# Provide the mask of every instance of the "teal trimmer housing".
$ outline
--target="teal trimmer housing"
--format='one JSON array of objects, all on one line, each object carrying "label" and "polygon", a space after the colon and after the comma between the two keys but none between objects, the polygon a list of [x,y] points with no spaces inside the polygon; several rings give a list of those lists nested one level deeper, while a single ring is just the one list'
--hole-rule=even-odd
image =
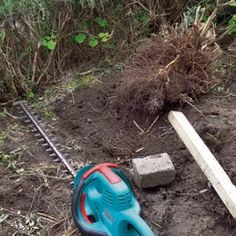
[{"label": "teal trimmer housing", "polygon": [[96,166],[90,165],[83,167],[76,175],[74,182],[74,189],[72,201],[72,214],[75,223],[83,235],[94,236],[154,236],[154,234],[144,220],[140,216],[141,207],[134,195],[130,182],[120,169],[118,165],[110,163],[105,163]]}]

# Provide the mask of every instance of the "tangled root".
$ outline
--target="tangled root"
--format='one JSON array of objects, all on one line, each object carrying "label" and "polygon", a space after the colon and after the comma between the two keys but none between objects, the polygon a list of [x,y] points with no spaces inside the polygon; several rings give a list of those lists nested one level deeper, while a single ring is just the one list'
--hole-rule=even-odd
[{"label": "tangled root", "polygon": [[152,113],[160,112],[165,109],[168,104],[184,103],[186,98],[190,98],[194,100],[200,95],[208,92],[210,87],[217,81],[214,75],[214,71],[215,63],[219,54],[214,45],[207,45],[206,39],[202,39],[199,31],[197,27],[193,27],[186,32],[177,34],[172,34],[166,39],[159,36],[154,36],[146,41],[140,46],[124,72],[124,77],[121,83],[118,87],[117,94],[117,101],[121,109],[132,111],[138,111]]}]

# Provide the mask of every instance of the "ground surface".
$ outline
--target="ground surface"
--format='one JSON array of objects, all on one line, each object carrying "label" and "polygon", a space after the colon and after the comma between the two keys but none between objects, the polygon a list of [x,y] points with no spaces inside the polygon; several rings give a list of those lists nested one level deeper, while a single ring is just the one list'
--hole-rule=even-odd
[{"label": "ground surface", "polygon": [[[81,161],[99,163],[105,161],[118,163],[125,168],[130,168],[130,159],[158,153],[168,152],[172,159],[177,171],[177,178],[170,186],[144,191],[135,190],[143,211],[142,215],[148,222],[156,234],[168,236],[212,236],[236,236],[236,225],[203,174],[186,149],[169,123],[165,114],[159,118],[149,133],[140,131],[134,121],[146,132],[156,117],[148,117],[146,120],[135,115],[118,114],[113,102],[116,84],[122,75],[116,74],[107,76],[99,81],[95,81],[90,88],[81,89],[61,100],[53,103],[53,109],[59,120],[48,122],[48,126],[64,145],[73,158],[74,162],[79,165]],[[0,127],[8,134],[4,146],[4,154],[17,149],[17,154],[14,154],[17,161],[17,169],[22,168],[21,173],[11,172],[4,166],[0,164],[0,219],[5,218],[0,225],[0,235],[80,235],[75,231],[70,214],[70,179],[63,174],[61,166],[52,162],[41,147],[37,145],[31,133],[17,121],[8,116],[0,120]],[[234,77],[229,86],[219,93],[204,97],[199,101],[195,103],[196,107],[186,106],[182,110],[231,177],[232,181],[236,182],[236,118],[236,81]]]}]

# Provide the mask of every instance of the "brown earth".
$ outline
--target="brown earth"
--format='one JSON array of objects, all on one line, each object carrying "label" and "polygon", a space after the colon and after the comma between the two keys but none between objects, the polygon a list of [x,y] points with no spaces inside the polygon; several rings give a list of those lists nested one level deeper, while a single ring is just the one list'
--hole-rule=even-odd
[{"label": "brown earth", "polygon": [[[141,191],[134,188],[143,210],[143,216],[151,226],[156,234],[167,236],[190,236],[194,235],[209,236],[236,236],[235,223],[199,168],[169,123],[165,114],[160,117],[149,133],[140,131],[134,121],[146,132],[155,118],[151,116],[145,119],[140,116],[130,114],[125,116],[118,114],[116,108],[113,103],[116,89],[116,85],[120,78],[120,74],[110,74],[99,82],[95,82],[92,87],[77,91],[73,96],[69,95],[62,101],[57,101],[54,105],[54,110],[59,118],[57,121],[51,122],[49,127],[64,144],[76,163],[80,161],[99,163],[106,161],[118,163],[125,169],[130,168],[131,158],[166,152],[170,154],[177,171],[176,179],[171,185],[161,188],[151,189],[147,191]],[[14,128],[10,133],[5,146],[5,153],[24,145],[22,154],[19,158],[18,165],[26,170],[31,169],[31,171],[19,174],[13,174],[0,164],[0,206],[9,216],[0,226],[0,235],[33,235],[20,230],[11,223],[19,219],[18,209],[23,216],[31,212],[41,215],[41,235],[79,235],[74,229],[70,214],[70,190],[69,179],[62,174],[61,167],[53,163],[34,139],[27,129],[21,126],[16,121],[10,120],[7,130]],[[236,179],[236,171],[235,167],[236,157],[236,122],[235,118],[236,112],[236,81],[234,77],[229,87],[222,92],[209,95],[196,102],[195,107],[185,106],[182,110],[223,166],[234,182]],[[6,129],[5,119],[0,122],[2,129]]]}]

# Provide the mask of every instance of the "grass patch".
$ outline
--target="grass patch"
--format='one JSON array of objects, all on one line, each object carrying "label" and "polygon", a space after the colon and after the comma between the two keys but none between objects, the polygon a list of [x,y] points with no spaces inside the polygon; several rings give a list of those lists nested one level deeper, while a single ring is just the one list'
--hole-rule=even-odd
[{"label": "grass patch", "polygon": [[86,88],[91,86],[92,82],[98,78],[92,75],[87,75],[89,76],[85,76],[80,79],[78,85],[78,87],[82,88]]}]

